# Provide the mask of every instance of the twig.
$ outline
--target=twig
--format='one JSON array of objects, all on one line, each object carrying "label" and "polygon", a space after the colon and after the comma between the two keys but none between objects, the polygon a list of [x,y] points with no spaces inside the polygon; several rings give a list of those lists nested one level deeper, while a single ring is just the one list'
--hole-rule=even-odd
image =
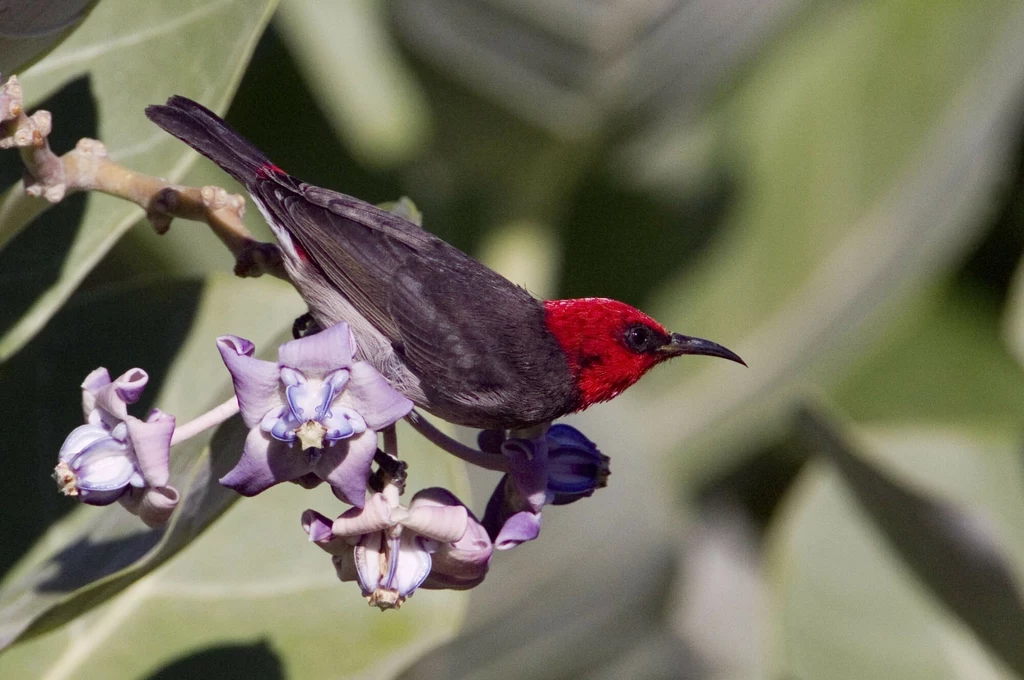
[{"label": "twig", "polygon": [[110,159],[101,141],[85,138],[79,140],[75,149],[59,157],[49,148],[48,137],[52,129],[52,117],[48,111],[37,111],[30,116],[24,112],[22,87],[14,75],[0,86],[0,149],[18,148],[25,168],[25,192],[56,204],[69,194],[80,191],[98,191],[130,201],[142,207],[154,229],[161,234],[168,231],[172,218],[178,217],[206,223],[236,258],[235,274],[241,276],[258,276],[265,273],[286,279],[278,246],[257,241],[243,224],[245,202],[243,196],[227,193],[223,188],[212,186],[198,188],[171,184],[161,179],[131,171]]}]

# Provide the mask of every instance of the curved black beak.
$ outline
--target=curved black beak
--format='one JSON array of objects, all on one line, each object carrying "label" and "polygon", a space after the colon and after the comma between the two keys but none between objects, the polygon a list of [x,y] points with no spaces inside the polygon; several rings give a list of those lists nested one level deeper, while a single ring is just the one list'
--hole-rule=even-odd
[{"label": "curved black beak", "polygon": [[747,366],[745,362],[736,354],[730,350],[714,342],[698,338],[686,336],[672,332],[670,342],[660,347],[659,350],[671,356],[688,355],[703,355],[723,358]]}]

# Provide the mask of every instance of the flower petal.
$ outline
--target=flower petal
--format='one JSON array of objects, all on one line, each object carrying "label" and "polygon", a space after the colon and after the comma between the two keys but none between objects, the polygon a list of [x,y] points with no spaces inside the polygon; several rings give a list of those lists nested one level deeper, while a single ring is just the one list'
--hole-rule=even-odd
[{"label": "flower petal", "polygon": [[494,548],[498,550],[508,550],[524,542],[534,540],[540,534],[541,514],[525,511],[514,514],[507,519],[494,541]]},{"label": "flower petal", "polygon": [[547,499],[548,465],[548,448],[546,439],[517,439],[513,438],[503,442],[501,446],[502,451],[509,461],[510,474],[516,492],[533,512],[539,512]]},{"label": "flower petal", "polygon": [[311,471],[311,467],[306,456],[296,447],[290,447],[286,444],[273,439],[257,427],[250,430],[245,443],[242,455],[235,467],[219,480],[222,485],[232,489],[245,496],[253,496],[278,483],[297,479]]},{"label": "flower petal", "polygon": [[241,414],[246,426],[251,428],[256,426],[268,411],[282,406],[284,402],[281,391],[279,368],[275,363],[256,359],[252,357],[255,347],[249,340],[235,336],[228,335],[217,338],[216,345],[232,378],[235,393],[238,400]]},{"label": "flower petal", "polygon": [[128,435],[132,442],[139,468],[147,485],[151,487],[166,487],[169,482],[169,469],[170,443],[175,427],[175,417],[155,408],[145,422],[129,415],[124,422],[127,426]]},{"label": "flower petal", "polygon": [[420,534],[434,539],[442,543],[452,543],[462,538],[466,532],[469,519],[469,511],[454,495],[444,489],[436,487],[422,490],[415,495],[410,503],[408,515],[401,521],[402,525]]},{"label": "flower petal", "polygon": [[133,368],[112,381],[113,386],[116,391],[118,396],[124,403],[131,404],[138,401],[148,382],[148,374],[143,370],[139,368]]},{"label": "flower petal", "polygon": [[133,368],[123,374],[95,392],[95,407],[101,411],[104,423],[111,425],[117,421],[123,421],[127,416],[127,404],[137,402],[148,381],[148,374],[140,368]]},{"label": "flower petal", "polygon": [[423,582],[431,572],[432,562],[431,556],[424,544],[424,538],[412,532],[403,532],[398,541],[397,554],[391,553],[390,558],[395,567],[388,582],[380,585],[397,591],[402,598],[408,598]]},{"label": "flower petal", "polygon": [[166,525],[181,498],[177,490],[172,487],[159,487],[161,488],[131,489],[119,499],[120,503],[130,512],[140,517],[145,524],[152,528],[161,528]]},{"label": "flower petal", "polygon": [[318,333],[288,342],[280,346],[278,354],[278,364],[303,371],[308,377],[316,376],[321,378],[330,372],[340,368],[347,368],[351,365],[354,348],[350,342],[351,337],[348,324],[341,322]]},{"label": "flower petal", "polygon": [[470,515],[465,535],[455,543],[442,544],[439,550],[433,554],[433,567],[430,578],[422,587],[458,589],[470,588],[480,583],[484,578],[488,570],[493,551],[493,545],[484,527]]},{"label": "flower petal", "polygon": [[103,387],[110,384],[111,380],[107,369],[103,367],[99,367],[88,374],[81,385],[82,391],[82,400],[83,414],[86,421],[89,421],[90,416],[96,407],[96,393]]},{"label": "flower petal", "polygon": [[95,424],[88,424],[77,427],[71,431],[63,443],[58,456],[58,461],[68,462],[76,456],[84,449],[95,442],[99,440],[110,436],[109,431],[101,425]]},{"label": "flower petal", "polygon": [[370,429],[379,430],[396,422],[407,415],[413,409],[413,403],[396,391],[380,373],[368,362],[357,362],[351,366],[348,383],[344,394],[346,398],[343,403],[350,406],[361,415]]},{"label": "flower petal", "polygon": [[311,542],[330,554],[338,556],[345,554],[351,554],[353,546],[341,537],[335,536],[332,527],[333,522],[328,517],[308,508],[301,516],[302,527],[306,532]]},{"label": "flower petal", "polygon": [[449,543],[459,540],[466,532],[468,517],[468,512],[465,507],[461,506],[438,507],[434,506],[421,506],[410,511],[409,516],[401,523],[406,527],[420,534],[444,543]]},{"label": "flower petal", "polygon": [[366,487],[372,461],[377,449],[377,433],[369,429],[360,434],[322,449],[322,456],[312,469],[331,485],[342,500],[357,507],[362,507],[365,501]]},{"label": "flower petal", "polygon": [[66,464],[74,474],[78,498],[81,502],[93,505],[107,505],[119,499],[137,473],[127,446],[107,437],[96,441],[83,449]]},{"label": "flower petal", "polygon": [[381,582],[381,552],[382,534],[378,532],[373,532],[363,536],[359,542],[353,549],[353,559],[355,564],[357,580],[362,590],[364,596],[369,596],[378,588]]},{"label": "flower petal", "polygon": [[569,447],[581,449],[587,451],[597,451],[597,446],[577,429],[565,424],[559,423],[551,426],[548,430],[546,436],[549,442],[549,448],[562,447]]},{"label": "flower petal", "polygon": [[109,489],[85,489],[79,488],[79,492],[77,497],[80,502],[90,505],[97,506],[103,506],[110,505],[124,496],[131,487],[126,485]]},{"label": "flower petal", "polygon": [[391,509],[386,499],[379,493],[374,493],[368,500],[363,508],[351,508],[334,520],[332,527],[333,535],[341,537],[354,537],[382,531],[392,525],[391,514]]},{"label": "flower petal", "polygon": [[438,554],[432,555],[433,567],[429,575],[420,586],[421,589],[430,590],[467,590],[473,588],[482,583],[486,575],[486,569],[472,578],[465,579],[454,576],[441,571],[437,568]]}]

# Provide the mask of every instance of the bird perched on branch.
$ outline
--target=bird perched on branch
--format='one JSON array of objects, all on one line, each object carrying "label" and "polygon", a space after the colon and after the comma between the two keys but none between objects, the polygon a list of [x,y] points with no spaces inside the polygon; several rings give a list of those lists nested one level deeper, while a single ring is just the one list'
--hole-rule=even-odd
[{"label": "bird perched on branch", "polygon": [[346,320],[356,336],[361,357],[374,365],[401,392],[425,410],[453,423],[480,429],[524,429],[613,398],[639,380],[652,367],[672,357],[688,354],[713,356],[744,363],[735,353],[713,342],[670,332],[645,313],[615,299],[591,298],[543,301],[414,223],[358,199],[299,181],[276,166],[257,148],[205,107],[176,95],[164,105],[146,108],[148,118],[204,155],[245,186],[279,241],[285,268],[321,328]]}]

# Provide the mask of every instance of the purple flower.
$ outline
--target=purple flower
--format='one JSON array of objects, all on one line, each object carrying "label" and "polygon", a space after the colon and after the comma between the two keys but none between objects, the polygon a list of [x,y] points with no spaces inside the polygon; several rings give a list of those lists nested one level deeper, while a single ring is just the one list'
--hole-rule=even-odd
[{"label": "purple flower", "polygon": [[170,443],[175,425],[175,418],[154,408],[145,422],[127,414],[127,405],[137,401],[148,381],[146,372],[136,367],[112,381],[106,368],[98,368],[88,375],[82,385],[83,411],[87,423],[71,431],[62,446],[53,476],[61,492],[90,505],[106,505],[118,501],[150,526],[159,527],[166,523],[179,500],[179,494],[169,483],[169,459]]},{"label": "purple flower", "polygon": [[311,540],[331,555],[339,578],[343,581],[357,581],[370,605],[383,609],[397,608],[420,587],[438,589],[469,589],[482,582],[487,572],[493,546],[485,529],[459,500],[444,488],[429,488],[416,493],[408,507],[391,505],[383,494],[374,494],[363,508],[352,508],[333,521],[309,509],[303,514],[302,523]]},{"label": "purple flower", "polygon": [[509,473],[503,477],[488,502],[483,521],[498,550],[505,550],[536,538],[540,533],[542,507],[548,504],[558,505],[570,503],[589,496],[597,489],[606,486],[609,473],[609,458],[601,453],[594,443],[573,427],[559,424],[550,427],[543,439],[501,439],[502,434],[489,431],[480,433],[479,444],[486,451],[499,450],[509,462]]},{"label": "purple flower", "polygon": [[249,497],[283,481],[302,481],[308,484],[310,472],[331,484],[338,498],[362,508],[366,485],[377,444],[377,431],[396,422],[412,409],[413,403],[395,391],[380,373],[366,362],[352,362],[356,344],[347,324],[340,323],[317,334],[283,344],[279,349],[277,363],[252,358],[255,348],[252,342],[235,336],[221,336],[216,344],[232,377],[243,421],[250,429],[239,463],[219,482]]}]

